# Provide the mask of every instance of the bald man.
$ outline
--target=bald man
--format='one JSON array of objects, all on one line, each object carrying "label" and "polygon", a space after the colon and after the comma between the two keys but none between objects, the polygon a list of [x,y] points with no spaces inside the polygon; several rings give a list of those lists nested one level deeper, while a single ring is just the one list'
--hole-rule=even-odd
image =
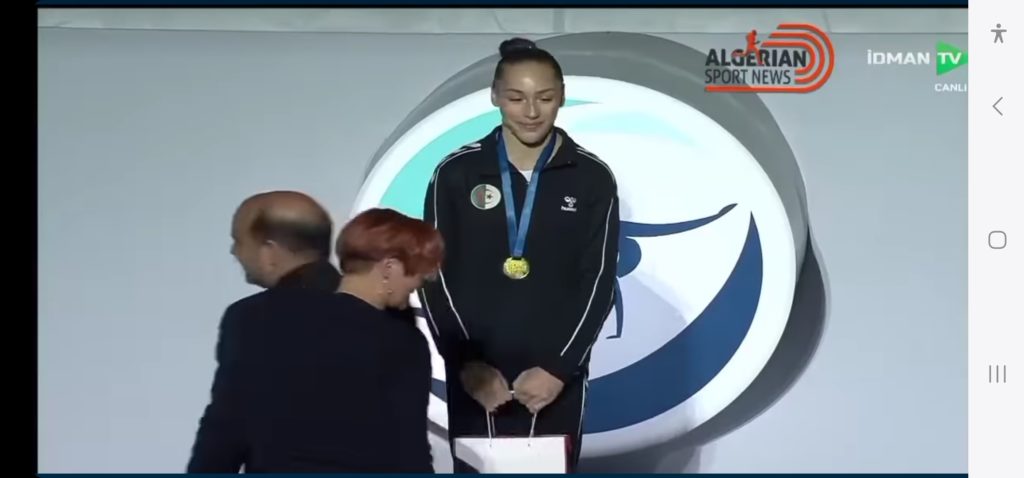
[{"label": "bald man", "polygon": [[243,268],[247,282],[264,288],[283,287],[299,287],[335,291],[340,283],[340,274],[329,262],[332,237],[332,223],[329,215],[315,200],[304,194],[292,191],[275,191],[255,195],[245,200],[236,211],[232,224],[233,245],[231,251]]},{"label": "bald man", "polygon": [[[315,200],[299,192],[275,191],[252,196],[241,204],[234,215],[231,234],[234,240],[231,251],[243,268],[247,282],[266,289],[229,305],[221,319],[216,352],[217,366],[211,391],[211,398],[200,421],[187,469],[188,473],[237,473],[244,466],[248,472],[272,469],[293,470],[289,462],[260,462],[258,457],[289,456],[288,444],[274,444],[273,438],[252,431],[285,426],[280,420],[293,420],[285,416],[260,416],[260,420],[274,422],[261,428],[253,425],[249,410],[279,410],[283,413],[320,413],[316,410],[299,410],[289,405],[286,387],[266,393],[266,378],[283,369],[289,370],[295,366],[285,360],[273,360],[266,357],[302,357],[306,348],[325,338],[304,334],[303,319],[332,314],[324,305],[325,298],[337,292],[341,275],[329,261],[332,245],[332,225],[329,215]],[[325,363],[332,357],[322,357]]]}]

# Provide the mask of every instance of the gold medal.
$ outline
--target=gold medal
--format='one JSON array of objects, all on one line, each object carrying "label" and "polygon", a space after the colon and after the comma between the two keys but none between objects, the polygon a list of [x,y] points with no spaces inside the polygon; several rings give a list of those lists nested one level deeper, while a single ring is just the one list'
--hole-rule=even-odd
[{"label": "gold medal", "polygon": [[530,266],[526,259],[509,257],[503,264],[503,271],[506,276],[514,280],[521,280],[528,276],[530,270]]}]

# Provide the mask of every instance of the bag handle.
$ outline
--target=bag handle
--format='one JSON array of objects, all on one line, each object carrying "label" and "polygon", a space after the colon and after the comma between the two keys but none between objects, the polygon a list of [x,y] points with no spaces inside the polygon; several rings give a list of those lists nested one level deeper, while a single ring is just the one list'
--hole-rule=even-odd
[{"label": "bag handle", "polygon": [[[496,434],[496,428],[493,415],[490,411],[485,411],[486,420],[488,429],[488,447],[491,447],[494,438]],[[537,414],[535,412],[532,416],[530,432],[527,443],[527,447],[532,446],[532,439],[535,434],[535,427],[537,418]]]}]

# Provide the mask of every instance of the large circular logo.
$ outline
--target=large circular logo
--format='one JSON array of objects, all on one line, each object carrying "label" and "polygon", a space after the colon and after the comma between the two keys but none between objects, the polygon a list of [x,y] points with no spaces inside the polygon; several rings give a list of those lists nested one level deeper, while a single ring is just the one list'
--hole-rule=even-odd
[{"label": "large circular logo", "polygon": [[[584,423],[583,456],[600,456],[630,451],[663,442],[692,430],[723,410],[750,385],[774,352],[790,315],[798,262],[793,230],[780,194],[753,154],[732,134],[708,116],[671,96],[628,82],[588,76],[566,77],[567,102],[559,114],[558,125],[609,165],[618,179],[622,222],[618,271],[619,299],[594,347]],[[415,217],[422,217],[424,192],[435,167],[449,153],[484,136],[501,121],[499,113],[490,103],[490,90],[483,88],[448,103],[411,127],[388,147],[370,172],[356,200],[353,214],[371,207],[389,207]],[[429,412],[432,421],[447,426],[443,387],[436,385]],[[435,381],[439,385],[445,380],[442,359],[433,351]],[[430,337],[424,322],[420,328]]]}]

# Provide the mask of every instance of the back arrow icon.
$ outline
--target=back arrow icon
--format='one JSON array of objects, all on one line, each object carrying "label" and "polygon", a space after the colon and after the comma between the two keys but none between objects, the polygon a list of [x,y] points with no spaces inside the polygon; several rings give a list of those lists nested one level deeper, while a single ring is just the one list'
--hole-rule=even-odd
[{"label": "back arrow icon", "polygon": [[995,111],[1001,116],[1003,116],[1003,114],[997,107],[997,106],[1001,101],[1003,98],[1004,97],[1000,97],[992,106]]}]

